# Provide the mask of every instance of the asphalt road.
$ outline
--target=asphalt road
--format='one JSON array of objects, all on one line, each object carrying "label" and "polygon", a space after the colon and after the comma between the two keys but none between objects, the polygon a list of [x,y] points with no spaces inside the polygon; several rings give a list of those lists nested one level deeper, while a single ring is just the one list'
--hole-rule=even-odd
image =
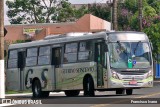
[{"label": "asphalt road", "polygon": [[[109,107],[131,107],[158,107],[160,106],[160,81],[156,81],[155,83],[154,81],[154,87],[150,88],[137,89],[133,90],[133,95],[116,95],[114,91],[108,91],[100,92],[96,91],[96,96],[94,97],[84,97],[82,91],[78,97],[66,97],[63,92],[59,93],[52,93],[48,98],[38,99],[32,99],[31,94],[30,95],[14,96],[8,96],[5,98],[10,98],[16,100],[26,100],[30,99],[35,100],[41,100],[42,104],[46,104],[45,105],[45,107]],[[44,105],[14,105],[11,107],[43,107]],[[159,104],[157,104],[158,102]]]}]

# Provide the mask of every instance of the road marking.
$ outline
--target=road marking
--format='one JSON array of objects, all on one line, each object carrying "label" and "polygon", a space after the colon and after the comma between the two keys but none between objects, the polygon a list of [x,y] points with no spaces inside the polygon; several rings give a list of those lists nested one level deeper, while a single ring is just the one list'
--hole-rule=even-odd
[{"label": "road marking", "polygon": [[15,105],[13,104],[0,104],[0,107],[9,106]]},{"label": "road marking", "polygon": [[136,97],[133,98],[145,98],[156,95],[159,95],[160,93],[153,93],[148,95]]},{"label": "road marking", "polygon": [[7,94],[4,96],[22,96],[27,95],[31,95],[33,93],[22,93],[20,94]]},{"label": "road marking", "polygon": [[[153,94],[146,95],[144,96],[134,97],[132,97],[137,99],[140,98],[145,98],[157,95],[160,95],[160,93],[151,93]],[[100,104],[91,106],[89,107],[103,107],[111,105],[111,104]],[[115,104],[127,101],[129,100],[127,99],[124,100],[116,101],[112,103],[113,104]]]}]

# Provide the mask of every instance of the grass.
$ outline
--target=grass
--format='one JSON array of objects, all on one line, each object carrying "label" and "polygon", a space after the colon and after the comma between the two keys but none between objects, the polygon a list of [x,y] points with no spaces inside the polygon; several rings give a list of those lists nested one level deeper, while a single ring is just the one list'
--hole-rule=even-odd
[{"label": "grass", "polygon": [[6,89],[5,94],[13,94],[26,93],[33,93],[30,91],[15,91],[11,90],[7,90]]}]

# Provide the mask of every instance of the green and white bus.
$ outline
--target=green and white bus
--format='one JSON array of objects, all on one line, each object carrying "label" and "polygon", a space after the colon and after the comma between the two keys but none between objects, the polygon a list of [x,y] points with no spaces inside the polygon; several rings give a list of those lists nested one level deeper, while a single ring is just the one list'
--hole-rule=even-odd
[{"label": "green and white bus", "polygon": [[79,96],[80,91],[84,91],[84,96],[94,96],[96,91],[116,91],[116,94],[124,94],[125,91],[127,95],[132,95],[133,89],[151,87],[153,86],[153,71],[152,50],[151,52],[152,47],[146,34],[139,32],[126,31],[120,32],[102,32],[90,34],[80,35],[77,36],[76,33],[71,35],[48,36],[43,40],[35,41],[26,43],[14,44],[9,46],[7,66],[6,74],[7,82],[7,90],[32,90],[33,94],[33,97],[48,97],[50,92],[57,92],[64,91],[66,96]]}]

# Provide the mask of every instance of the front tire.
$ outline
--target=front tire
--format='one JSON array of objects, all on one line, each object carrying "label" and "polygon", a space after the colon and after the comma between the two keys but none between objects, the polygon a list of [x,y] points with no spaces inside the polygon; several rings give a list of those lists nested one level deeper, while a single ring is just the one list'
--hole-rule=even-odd
[{"label": "front tire", "polygon": [[132,95],[133,91],[133,89],[126,89],[126,94],[128,95]]},{"label": "front tire", "polygon": [[78,96],[80,92],[79,90],[68,90],[64,91],[66,96]]},{"label": "front tire", "polygon": [[84,82],[84,96],[95,96],[94,87],[94,83],[92,78],[90,77],[89,77],[85,79]]},{"label": "front tire", "polygon": [[42,90],[41,92],[42,88],[41,90],[41,85],[39,80],[35,80],[33,83],[32,90],[33,94],[33,98],[38,98],[42,97]]}]

